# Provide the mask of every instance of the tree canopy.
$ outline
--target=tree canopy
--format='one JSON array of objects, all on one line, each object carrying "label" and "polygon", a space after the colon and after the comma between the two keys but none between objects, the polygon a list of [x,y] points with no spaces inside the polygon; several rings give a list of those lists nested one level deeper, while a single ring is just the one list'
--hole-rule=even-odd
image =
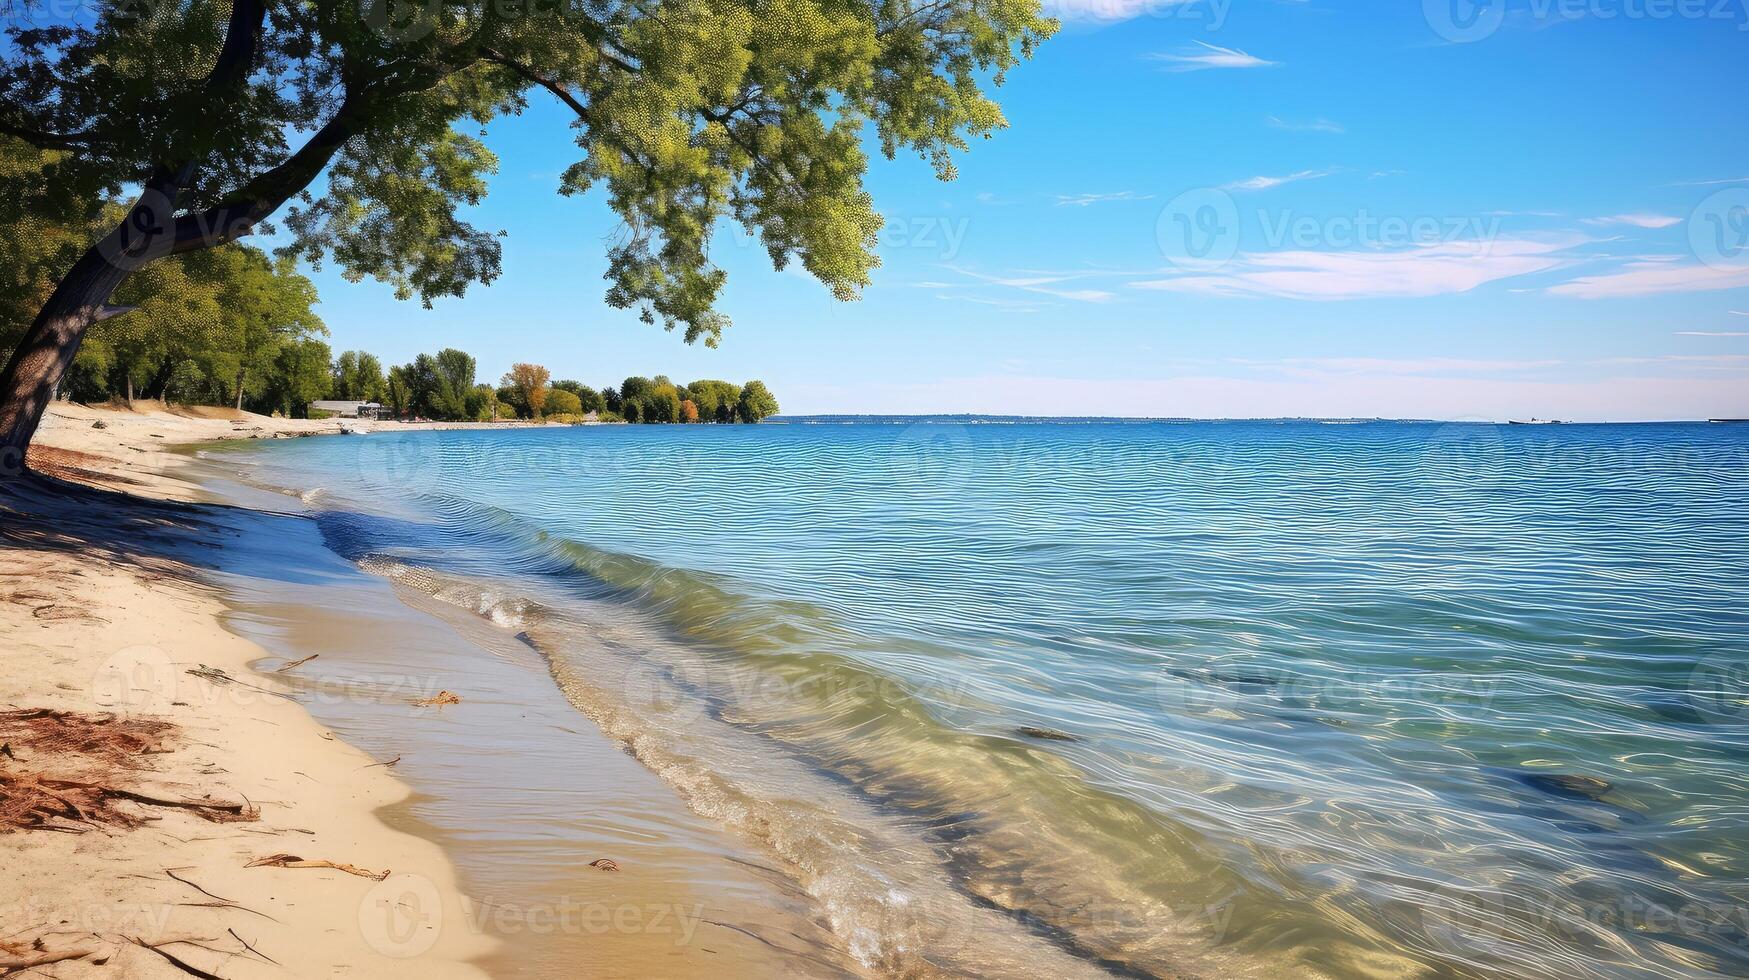
[{"label": "tree canopy", "polygon": [[[867,282],[881,221],[862,185],[867,163],[860,134],[871,131],[885,155],[918,152],[946,179],[955,174],[950,154],[1005,124],[986,89],[1055,29],[1034,0],[944,0],[932,3],[716,0],[583,3],[538,0],[424,3],[375,0],[342,3],[194,0],[146,4],[107,0],[73,21],[18,15],[0,72],[0,132],[60,155],[45,176],[61,193],[90,205],[138,184],[153,201],[149,220],[118,241],[118,258],[135,263],[232,240],[284,207],[290,254],[391,283],[403,296],[448,297],[500,273],[498,234],[472,226],[461,211],[482,198],[497,160],[478,135],[493,119],[523,111],[532,95],[554,98],[571,110],[578,158],[563,174],[558,190],[568,195],[600,187],[625,228],[609,251],[608,301],[714,345],[726,321],[713,310],[724,275],[707,257],[718,220],[734,220],[760,239],[778,268],[796,260],[841,298],[853,298]],[[52,5],[25,1],[10,6],[31,13]]]}]

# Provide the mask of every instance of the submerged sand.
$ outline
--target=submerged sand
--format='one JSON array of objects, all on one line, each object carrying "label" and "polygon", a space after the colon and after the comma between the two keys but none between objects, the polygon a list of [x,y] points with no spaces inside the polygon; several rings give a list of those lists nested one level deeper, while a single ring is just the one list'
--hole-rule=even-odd
[{"label": "submerged sand", "polygon": [[[138,818],[134,828],[66,819],[64,827],[0,833],[0,969],[58,956],[54,976],[189,976],[188,967],[220,976],[830,976],[856,972],[802,892],[765,857],[690,812],[666,785],[604,737],[562,697],[537,654],[482,621],[438,608],[332,556],[293,499],[248,490],[170,450],[192,442],[332,433],[343,425],[211,412],[214,417],[54,406],[31,457],[45,475],[0,492],[0,584],[8,593],[0,630],[9,669],[0,675],[0,712],[42,709],[174,725],[166,746],[115,777],[152,799],[238,802],[253,819],[214,823],[210,813],[122,801],[117,808]],[[47,768],[56,760],[22,751],[0,763]],[[459,705],[420,706],[444,690],[458,693]],[[277,855],[303,860],[292,866],[247,866]],[[351,870],[294,865],[324,860]]]}]

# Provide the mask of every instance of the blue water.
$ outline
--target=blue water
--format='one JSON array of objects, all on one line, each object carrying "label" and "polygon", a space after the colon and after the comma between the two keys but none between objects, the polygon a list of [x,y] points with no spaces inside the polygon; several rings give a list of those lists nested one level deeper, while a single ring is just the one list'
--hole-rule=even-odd
[{"label": "blue water", "polygon": [[1749,976],[1749,426],[1693,424],[1508,427],[1434,424],[891,422],[376,433],[364,438],[304,439],[240,457],[262,481],[320,489],[330,544],[367,567],[475,606],[536,643],[575,702],[704,811],[770,846],[820,901],[825,916],[872,972],[1000,974],[1034,947],[1110,975],[1695,977]]}]

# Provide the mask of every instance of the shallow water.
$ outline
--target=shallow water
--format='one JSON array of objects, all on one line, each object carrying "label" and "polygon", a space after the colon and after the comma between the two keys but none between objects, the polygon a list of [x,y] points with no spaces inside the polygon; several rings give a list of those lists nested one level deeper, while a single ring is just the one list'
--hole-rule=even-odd
[{"label": "shallow water", "polygon": [[570,700],[703,813],[782,859],[842,944],[869,969],[909,974],[1690,977],[1749,974],[1749,612],[1749,428],[1700,425],[1513,427],[1432,424],[1188,423],[970,425],[941,423],[656,427],[398,433],[299,441],[229,458],[256,480],[310,491],[328,547],[367,569],[526,635]]}]

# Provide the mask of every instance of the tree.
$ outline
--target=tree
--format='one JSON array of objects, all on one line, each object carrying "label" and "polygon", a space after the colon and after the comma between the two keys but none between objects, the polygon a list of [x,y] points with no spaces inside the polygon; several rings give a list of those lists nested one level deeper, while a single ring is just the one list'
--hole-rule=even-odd
[{"label": "tree", "polygon": [[701,380],[692,382],[688,387],[689,396],[697,405],[702,420],[721,423],[734,422],[741,392],[741,386],[718,380]]},{"label": "tree", "polygon": [[[231,382],[235,407],[240,410],[251,395],[259,398],[269,385],[267,381],[283,345],[328,333],[312,309],[317,300],[314,284],[297,272],[291,259],[271,260],[258,250],[235,244],[206,253],[226,260],[220,291],[221,329],[225,337],[222,352],[208,358],[212,376]],[[367,358],[380,386],[380,370],[373,356],[361,354],[360,372]]]},{"label": "tree", "polygon": [[768,417],[777,414],[780,410],[777,400],[761,381],[754,380],[748,382],[742,387],[737,406],[737,416],[740,421],[748,423],[757,423]]},{"label": "tree", "polygon": [[467,395],[465,413],[468,420],[480,422],[494,421],[498,414],[498,402],[496,390],[487,384],[478,384],[473,387]]},{"label": "tree", "polygon": [[546,392],[545,412],[554,415],[581,415],[584,411],[579,398],[572,392],[554,387]]},{"label": "tree", "polygon": [[698,406],[694,401],[687,399],[680,402],[680,421],[683,423],[696,423],[700,421],[700,414]]},{"label": "tree", "polygon": [[476,419],[481,407],[474,401],[476,362],[473,356],[455,348],[444,348],[432,359],[435,370],[436,382],[431,398],[432,417],[448,421]]},{"label": "tree", "polygon": [[363,351],[346,351],[339,355],[334,366],[334,382],[331,393],[334,398],[372,402],[379,402],[383,399],[384,378],[380,362],[374,355]]},{"label": "tree", "polygon": [[285,344],[276,358],[276,371],[268,397],[286,417],[306,417],[310,402],[326,397],[331,381],[331,351],[326,343],[313,337]]},{"label": "tree", "polygon": [[516,393],[516,397],[531,418],[538,418],[543,414],[550,373],[546,367],[529,363],[515,363],[501,380],[501,384],[512,389]]},{"label": "tree", "polygon": [[680,409],[681,401],[676,386],[659,376],[656,383],[642,397],[642,418],[643,422],[674,423],[680,421]]},{"label": "tree", "polygon": [[69,151],[54,180],[87,204],[129,185],[140,189],[128,211],[66,268],[0,375],[0,451],[22,457],[49,398],[117,288],[156,260],[236,240],[286,207],[287,255],[338,264],[349,278],[375,277],[428,303],[498,276],[498,236],[469,225],[461,210],[480,201],[497,160],[476,135],[495,116],[522,112],[532,90],[554,98],[574,113],[580,159],[564,172],[559,191],[572,195],[602,185],[626,232],[610,249],[608,302],[714,346],[727,321],[713,309],[725,276],[707,257],[712,230],[725,217],[756,233],[779,269],[796,260],[841,299],[854,299],[868,282],[881,221],[863,187],[865,130],[889,158],[902,149],[921,154],[944,180],[955,175],[951,154],[1006,124],[986,90],[1055,30],[1034,0],[822,5],[807,0],[658,0],[636,4],[338,2],[286,4],[232,0],[221,29],[215,5],[205,0],[97,0],[90,15],[66,24],[14,26],[0,64],[0,132],[44,151]]},{"label": "tree", "polygon": [[388,373],[384,388],[384,402],[392,411],[396,418],[406,418],[412,411],[413,396],[412,392],[413,382],[411,366],[394,366]]}]

